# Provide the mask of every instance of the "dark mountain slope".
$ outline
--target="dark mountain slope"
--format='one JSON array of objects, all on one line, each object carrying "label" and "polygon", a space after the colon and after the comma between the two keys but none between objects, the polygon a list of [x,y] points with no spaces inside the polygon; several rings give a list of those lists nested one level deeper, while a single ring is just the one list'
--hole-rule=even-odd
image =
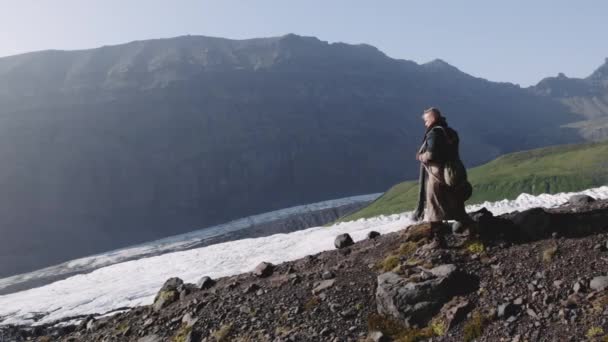
[{"label": "dark mountain slope", "polygon": [[479,164],[506,152],[579,139],[558,126],[573,120],[564,106],[511,84],[490,82],[466,74],[438,60],[422,66],[409,61],[393,60],[369,45],[329,44],[314,38],[289,35],[281,37],[238,41],[204,37],[185,37],[137,42],[82,51],[45,51],[0,59],[0,216],[2,231],[0,276],[21,272],[89,254],[183,232],[240,217],[289,206],[345,196],[382,191],[398,181],[415,176],[418,168],[413,156],[421,137],[421,109],[438,104],[461,134],[464,160],[470,165]]},{"label": "dark mountain slope", "polygon": [[555,99],[569,107],[572,112],[579,115],[579,122],[567,125],[567,127],[577,129],[586,140],[594,140],[599,141],[608,138],[608,57],[604,64],[595,70],[592,74],[585,78],[569,78],[561,73],[556,77],[545,78],[535,86],[531,88],[534,93],[546,96]]}]

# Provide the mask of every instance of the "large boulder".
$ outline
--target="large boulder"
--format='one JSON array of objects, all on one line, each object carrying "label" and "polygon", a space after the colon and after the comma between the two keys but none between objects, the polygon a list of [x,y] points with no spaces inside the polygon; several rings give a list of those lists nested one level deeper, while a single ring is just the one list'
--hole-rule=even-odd
[{"label": "large boulder", "polygon": [[184,282],[179,278],[175,277],[167,280],[157,294],[155,298],[153,303],[153,307],[154,311],[159,311],[170,304],[174,302],[180,298],[180,291],[184,286]]},{"label": "large boulder", "polygon": [[348,247],[354,244],[354,242],[350,235],[345,233],[346,234],[341,234],[336,237],[334,241],[334,243],[335,247],[339,249],[343,248]]},{"label": "large boulder", "polygon": [[261,263],[257,265],[253,272],[257,277],[267,277],[273,274],[274,270],[274,265],[270,263],[266,262],[261,262]]},{"label": "large boulder", "polygon": [[392,272],[383,273],[378,276],[378,282],[376,294],[377,310],[379,314],[388,315],[401,321],[408,326],[417,325],[426,325],[430,320],[453,296],[462,292],[467,292],[473,289],[473,284],[465,274],[459,271],[455,265],[447,264],[430,269],[426,273],[430,274],[430,279],[416,282]]},{"label": "large boulder", "polygon": [[595,201],[595,198],[592,197],[587,195],[581,194],[576,194],[578,195],[573,195],[569,198],[568,202],[573,205],[586,205]]},{"label": "large boulder", "polygon": [[367,238],[370,239],[374,239],[380,236],[381,234],[379,232],[375,231],[370,231],[369,233],[368,231]]},{"label": "large boulder", "polygon": [[519,239],[527,241],[540,239],[551,235],[551,214],[547,212],[542,208],[533,208],[517,213],[512,216],[511,221],[517,226]]}]

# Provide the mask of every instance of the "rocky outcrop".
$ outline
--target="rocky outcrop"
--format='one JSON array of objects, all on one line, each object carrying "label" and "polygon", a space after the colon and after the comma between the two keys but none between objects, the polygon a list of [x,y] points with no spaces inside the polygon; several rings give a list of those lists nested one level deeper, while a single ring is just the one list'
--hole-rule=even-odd
[{"label": "rocky outcrop", "polygon": [[392,316],[404,322],[406,326],[425,326],[456,293],[469,292],[475,289],[471,281],[453,264],[445,264],[427,270],[421,269],[422,279],[418,278],[414,281],[412,278],[404,277],[392,272],[384,273],[378,276],[376,296],[377,309],[379,313]]}]

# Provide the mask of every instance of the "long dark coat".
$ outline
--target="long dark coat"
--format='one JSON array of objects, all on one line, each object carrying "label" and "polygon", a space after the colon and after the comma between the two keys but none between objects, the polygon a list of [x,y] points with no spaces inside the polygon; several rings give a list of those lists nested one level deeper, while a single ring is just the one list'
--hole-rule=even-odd
[{"label": "long dark coat", "polygon": [[[443,117],[427,128],[423,142],[418,152],[421,161],[419,178],[420,182],[418,207],[414,214],[414,219],[418,220],[423,219],[428,222],[447,220],[457,220],[459,221],[468,219],[465,209],[464,201],[458,193],[453,188],[446,185],[443,177],[445,163],[452,158],[459,158],[458,146],[459,142],[458,134],[453,129],[449,128]],[[450,138],[451,143],[447,144]]]}]

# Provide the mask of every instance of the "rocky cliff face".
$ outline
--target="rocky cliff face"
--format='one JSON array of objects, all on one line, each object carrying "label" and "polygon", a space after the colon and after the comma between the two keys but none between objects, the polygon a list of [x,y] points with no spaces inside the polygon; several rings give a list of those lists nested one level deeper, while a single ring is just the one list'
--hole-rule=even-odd
[{"label": "rocky cliff face", "polygon": [[545,78],[535,86],[531,88],[533,92],[545,96],[555,99],[569,107],[572,112],[579,115],[579,121],[566,127],[577,129],[580,135],[587,140],[592,140],[596,141],[605,140],[608,136],[608,57],[604,64],[595,70],[592,74],[585,78],[570,78],[561,73],[556,77]]},{"label": "rocky cliff face", "polygon": [[444,341],[503,340],[524,340],[553,341],[567,337],[574,341],[605,337],[608,279],[608,268],[602,260],[608,254],[607,239],[608,202],[577,195],[564,206],[551,209],[536,208],[495,217],[485,209],[470,214],[476,224],[456,234],[448,234],[452,228],[448,226],[438,227],[446,234],[443,240],[433,236],[428,222],[410,226],[400,231],[380,236],[371,232],[368,239],[354,243],[348,235],[336,237],[336,249],[275,265],[263,262],[248,273],[216,279],[202,275],[197,284],[186,284],[178,278],[170,278],[159,291],[152,305],[134,308],[111,316],[78,317],[78,325],[26,327],[1,327],[0,332],[18,341],[27,339],[69,341],[100,340],[139,341],[415,341],[433,338]]},{"label": "rocky cliff face", "polygon": [[469,167],[510,151],[579,140],[558,125],[572,121],[567,109],[549,98],[540,97],[511,84],[489,82],[464,73],[440,60],[422,66],[410,61],[392,59],[369,45],[328,44],[313,37],[288,36],[238,41],[205,37],[185,37],[137,42],[82,51],[44,51],[0,59],[0,224],[2,229],[0,277],[107,250],[164,237],[258,213],[321,200],[382,191],[404,178],[414,178],[418,169],[413,157],[422,134],[420,113],[423,108],[438,104],[462,137],[462,156]]}]

